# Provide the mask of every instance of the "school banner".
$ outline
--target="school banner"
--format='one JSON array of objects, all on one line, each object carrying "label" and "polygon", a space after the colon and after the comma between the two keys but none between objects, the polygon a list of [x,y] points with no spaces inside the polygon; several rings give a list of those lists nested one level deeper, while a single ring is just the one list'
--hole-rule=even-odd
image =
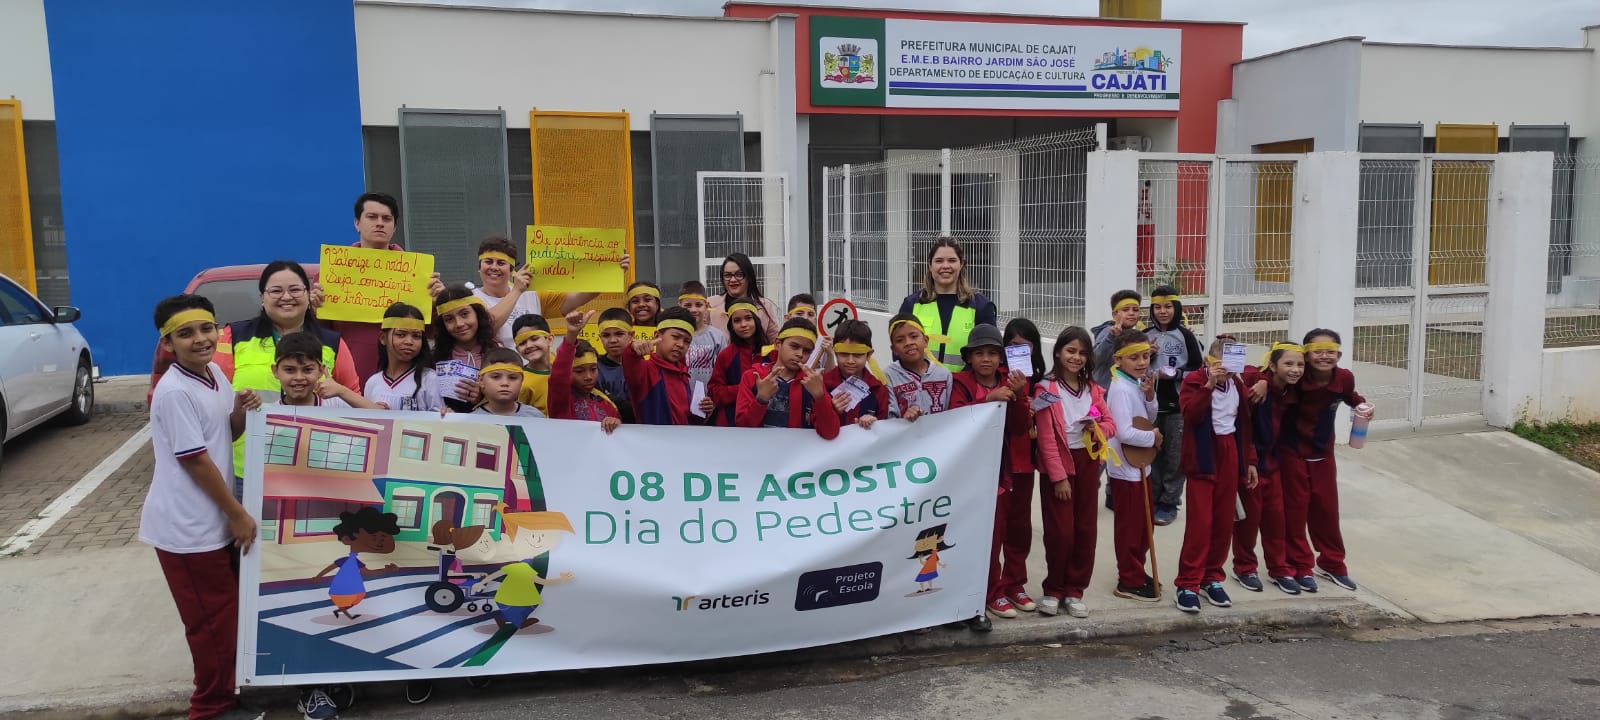
[{"label": "school banner", "polygon": [[998,405],[987,404],[907,421],[883,421],[869,430],[849,426],[832,442],[803,430],[624,426],[608,437],[596,423],[458,415],[276,407],[250,415],[247,427],[246,505],[260,510],[261,539],[243,560],[238,666],[240,684],[283,685],[485,675],[696,660],[801,648],[911,630],[976,616],[984,601],[1003,416]]}]

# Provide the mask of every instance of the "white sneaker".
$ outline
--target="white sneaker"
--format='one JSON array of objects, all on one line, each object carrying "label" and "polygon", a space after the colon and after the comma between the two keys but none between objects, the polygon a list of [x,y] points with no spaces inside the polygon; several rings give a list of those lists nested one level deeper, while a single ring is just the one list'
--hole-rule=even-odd
[{"label": "white sneaker", "polygon": [[1038,612],[1043,615],[1056,616],[1059,612],[1061,602],[1057,597],[1046,595],[1037,600]]},{"label": "white sneaker", "polygon": [[1089,613],[1087,606],[1081,598],[1068,597],[1066,601],[1067,611],[1070,616],[1077,618],[1087,618]]}]

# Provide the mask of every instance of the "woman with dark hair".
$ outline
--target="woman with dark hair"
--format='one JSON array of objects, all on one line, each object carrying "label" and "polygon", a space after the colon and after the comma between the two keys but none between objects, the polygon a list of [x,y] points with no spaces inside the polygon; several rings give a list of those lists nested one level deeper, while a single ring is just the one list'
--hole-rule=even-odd
[{"label": "woman with dark hair", "polygon": [[962,369],[961,352],[972,329],[981,324],[997,325],[997,309],[990,299],[969,287],[965,270],[964,253],[958,241],[950,236],[939,236],[929,249],[922,289],[907,296],[898,312],[914,314],[930,335],[928,357],[954,371]]},{"label": "woman with dark hair", "polygon": [[753,264],[747,255],[738,252],[727,255],[721,267],[721,280],[724,290],[722,294],[708,298],[708,305],[711,315],[711,323],[725,334],[729,333],[727,308],[737,300],[754,304],[762,327],[770,329],[781,327],[783,317],[774,302],[761,293],[758,278]]}]

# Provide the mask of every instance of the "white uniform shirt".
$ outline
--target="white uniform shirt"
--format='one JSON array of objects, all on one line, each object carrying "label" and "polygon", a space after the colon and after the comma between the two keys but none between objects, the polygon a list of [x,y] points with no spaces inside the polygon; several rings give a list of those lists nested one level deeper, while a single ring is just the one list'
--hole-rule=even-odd
[{"label": "white uniform shirt", "polygon": [[[523,292],[516,301],[511,313],[504,322],[497,330],[496,335],[502,347],[514,350],[516,346],[514,340],[513,328],[517,319],[525,315],[540,315],[542,310],[540,300],[537,292],[529,290]],[[493,308],[502,302],[504,298],[495,297],[487,293],[482,287],[472,289],[473,294],[484,302],[486,308]]]},{"label": "white uniform shirt", "polygon": [[151,437],[155,460],[151,484],[141,514],[139,540],[169,553],[188,554],[207,552],[228,546],[232,542],[226,516],[182,465],[179,459],[203,456],[214,465],[225,482],[233,477],[230,417],[234,406],[234,390],[219,366],[211,362],[206,376],[197,375],[177,363],[159,380],[151,398]]},{"label": "white uniform shirt", "polygon": [[[1150,447],[1154,445],[1154,431],[1134,429],[1132,421],[1134,417],[1142,417],[1153,421],[1157,414],[1157,401],[1145,399],[1145,394],[1139,383],[1131,381],[1119,373],[1114,372],[1112,381],[1106,395],[1106,404],[1117,429],[1114,437],[1108,439],[1108,444],[1123,458],[1122,446],[1126,444],[1139,447]],[[1120,464],[1113,463],[1107,466],[1107,474],[1112,479],[1135,482],[1141,481],[1141,472],[1125,461]]]},{"label": "white uniform shirt", "polygon": [[1236,431],[1240,396],[1234,384],[1230,378],[1220,387],[1212,389],[1211,412],[1213,424],[1214,435],[1233,435]]},{"label": "white uniform shirt", "polygon": [[420,380],[421,386],[418,390],[419,378],[409,369],[399,378],[391,380],[381,371],[370,377],[364,388],[363,397],[373,402],[382,403],[392,410],[438,411],[442,405],[442,400],[438,392],[438,384],[431,369],[423,368]]}]

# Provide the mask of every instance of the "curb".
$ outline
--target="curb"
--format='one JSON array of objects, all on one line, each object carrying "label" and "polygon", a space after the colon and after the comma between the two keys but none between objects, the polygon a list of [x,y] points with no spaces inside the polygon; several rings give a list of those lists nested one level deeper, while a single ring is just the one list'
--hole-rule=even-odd
[{"label": "curb", "polygon": [[[1147,608],[1104,611],[1113,618],[1077,620],[1064,615],[1053,618],[1033,615],[1012,620],[995,620],[992,633],[936,629],[925,634],[900,633],[804,649],[673,664],[659,667],[683,668],[685,672],[715,667],[766,668],[816,661],[858,660],[883,656],[929,654],[959,650],[1024,645],[1071,644],[1139,637],[1143,638],[1273,629],[1353,628],[1406,623],[1406,619],[1352,597],[1332,597],[1311,602],[1255,609],[1234,607],[1226,610],[1207,609],[1198,615],[1186,615],[1158,605]],[[53,720],[57,718],[129,718],[180,715],[187,710],[188,684],[179,686],[95,689],[91,703],[77,698],[33,698],[29,705],[8,707],[0,700],[0,714],[22,713],[32,720]],[[246,690],[246,701],[258,707],[292,707],[297,695],[293,688],[263,687]],[[624,668],[598,668],[575,672],[616,671]]]}]

